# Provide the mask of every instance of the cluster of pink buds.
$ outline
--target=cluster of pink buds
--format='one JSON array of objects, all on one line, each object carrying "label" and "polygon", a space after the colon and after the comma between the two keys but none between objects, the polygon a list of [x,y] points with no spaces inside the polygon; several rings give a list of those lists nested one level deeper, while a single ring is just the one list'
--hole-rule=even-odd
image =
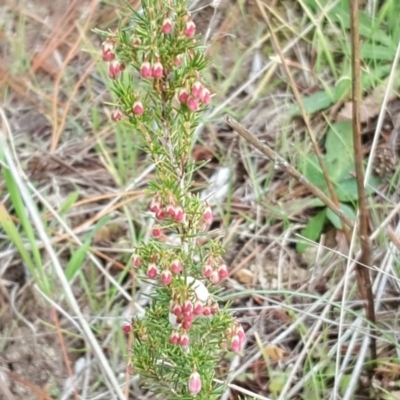
[{"label": "cluster of pink buds", "polygon": [[214,284],[218,284],[221,280],[226,278],[229,274],[228,268],[221,257],[214,257],[210,255],[207,258],[203,266],[202,271],[203,277],[208,278],[210,282]]},{"label": "cluster of pink buds", "polygon": [[141,66],[140,69],[140,73],[142,77],[148,79],[148,78],[152,78],[159,79],[163,77],[164,71],[163,65],[162,65],[160,61],[156,61],[153,65],[148,62],[149,61],[144,61]]},{"label": "cluster of pink buds", "polygon": [[233,325],[233,326],[228,328],[225,333],[225,337],[228,343],[230,343],[230,347],[231,351],[236,352],[240,352],[243,348],[245,342],[246,336],[243,328],[241,324],[237,321],[235,321]]},{"label": "cluster of pink buds", "polygon": [[188,91],[186,88],[179,89],[181,90],[178,92],[178,99],[180,103],[186,104],[188,108],[191,112],[195,112],[199,110],[201,105],[202,104],[206,105],[210,103],[211,99],[211,95],[210,90],[205,87],[200,81],[196,80],[192,85]]},{"label": "cluster of pink buds", "polygon": [[181,223],[185,222],[186,216],[184,211],[182,207],[176,204],[175,200],[171,199],[169,203],[165,205],[163,203],[160,196],[156,194],[152,200],[149,207],[149,210],[154,213],[157,220],[161,221],[168,217],[169,217],[176,222]]},{"label": "cluster of pink buds", "polygon": [[182,347],[187,347],[189,344],[189,337],[187,333],[184,329],[180,330],[173,330],[172,334],[170,336],[170,340],[169,338],[170,343],[175,345],[179,345]]},{"label": "cluster of pink buds", "polygon": [[125,69],[125,65],[121,63],[115,59],[115,52],[114,54],[115,45],[114,41],[110,38],[103,42],[102,45],[101,50],[103,62],[104,61],[108,63],[108,75],[110,79],[117,79],[121,73]]}]

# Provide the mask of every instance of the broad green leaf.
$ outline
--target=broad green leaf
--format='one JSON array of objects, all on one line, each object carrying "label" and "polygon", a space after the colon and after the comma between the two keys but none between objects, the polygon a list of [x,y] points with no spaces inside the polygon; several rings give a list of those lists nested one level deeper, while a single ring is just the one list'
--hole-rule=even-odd
[{"label": "broad green leaf", "polygon": [[[302,99],[304,107],[307,113],[308,114],[312,114],[318,111],[324,110],[331,106],[336,100],[325,91],[319,91],[315,93]],[[289,108],[289,116],[292,117],[301,115],[300,109],[297,104]]]},{"label": "broad green leaf", "polygon": [[335,186],[336,193],[339,201],[344,202],[353,202],[358,200],[358,197],[357,182],[355,178],[351,178],[347,179],[344,179],[337,183]]},{"label": "broad green leaf", "polygon": [[329,163],[333,160],[339,160],[341,164],[345,164],[346,166],[353,163],[353,148],[352,127],[351,122],[347,121],[345,122],[339,122],[332,124],[328,132],[327,132],[325,145],[326,149],[326,158]]},{"label": "broad green leaf", "polygon": [[[324,209],[309,220],[305,228],[301,231],[301,235],[306,238],[312,241],[316,241],[320,236],[322,232],[325,223],[326,217],[326,209]],[[311,245],[308,243],[297,242],[296,249],[298,253],[302,253]]]},{"label": "broad green leaf", "polygon": [[[326,211],[326,216],[328,220],[332,223],[334,227],[338,229],[342,229],[342,225],[340,219],[332,210],[328,209]],[[339,204],[340,208],[343,212],[351,221],[355,221],[356,217],[356,214],[354,210],[351,206],[341,203]]]}]

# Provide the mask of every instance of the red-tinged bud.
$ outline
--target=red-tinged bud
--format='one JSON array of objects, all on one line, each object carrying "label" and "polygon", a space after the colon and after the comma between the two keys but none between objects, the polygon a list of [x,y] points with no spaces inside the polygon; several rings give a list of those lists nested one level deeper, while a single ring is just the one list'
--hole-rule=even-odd
[{"label": "red-tinged bud", "polygon": [[191,92],[192,96],[196,99],[201,99],[203,94],[203,86],[200,81],[195,81],[197,82],[194,82],[191,88]]},{"label": "red-tinged bud", "polygon": [[161,33],[167,34],[171,33],[172,29],[172,22],[170,18],[165,18],[167,19],[164,19],[161,31],[163,32]]},{"label": "red-tinged bud", "polygon": [[154,213],[158,214],[161,210],[162,205],[161,204],[161,200],[159,196],[157,195],[152,198],[152,199],[149,206],[149,210]]},{"label": "red-tinged bud", "polygon": [[225,264],[221,264],[218,269],[218,273],[220,278],[223,279],[227,277],[228,277],[229,273],[226,265]]},{"label": "red-tinged bud", "polygon": [[215,285],[219,283],[220,279],[218,272],[219,271],[214,270],[211,274],[209,278],[210,282]]},{"label": "red-tinged bud", "polygon": [[178,331],[174,330],[170,336],[170,340],[169,338],[170,343],[175,345],[179,343],[180,338],[179,333]]},{"label": "red-tinged bud", "polygon": [[187,104],[188,108],[191,112],[195,112],[199,110],[199,104],[198,100],[193,97],[194,96],[189,96],[187,100]]},{"label": "red-tinged bud", "polygon": [[187,331],[182,331],[184,332],[180,335],[179,342],[180,346],[185,347],[189,345],[189,337],[186,332]]},{"label": "red-tinged bud", "polygon": [[232,338],[231,345],[231,350],[234,352],[240,352],[242,347],[240,339],[238,335],[236,335]]},{"label": "red-tinged bud", "polygon": [[240,339],[241,345],[243,345],[245,341],[246,337],[243,327],[240,325],[241,326],[237,329],[236,333]]},{"label": "red-tinged bud", "polygon": [[172,204],[168,204],[165,206],[165,210],[166,214],[170,216],[170,217],[174,217],[175,215],[175,211],[176,209],[174,205]]},{"label": "red-tinged bud", "polygon": [[145,78],[151,78],[152,76],[152,69],[150,64],[148,61],[144,61],[141,66],[140,71],[142,77]]},{"label": "red-tinged bud", "polygon": [[137,255],[133,255],[132,258],[132,264],[133,266],[138,268],[139,267],[142,265],[142,261],[140,257]]},{"label": "red-tinged bud", "polygon": [[174,65],[178,67],[182,65],[183,61],[183,59],[182,55],[179,55],[175,57],[174,61]]},{"label": "red-tinged bud", "polygon": [[175,259],[171,264],[170,268],[171,272],[175,274],[179,274],[182,270],[182,265],[180,261],[181,260]]},{"label": "red-tinged bud", "polygon": [[156,219],[160,221],[164,220],[166,216],[166,214],[164,210],[160,210],[156,215]]},{"label": "red-tinged bud", "polygon": [[193,311],[193,303],[189,300],[185,300],[184,305],[183,303],[182,309],[184,313],[192,313]]},{"label": "red-tinged bud", "polygon": [[193,322],[193,321],[188,320],[184,320],[182,323],[182,328],[186,330],[190,330],[192,326]]},{"label": "red-tinged bud", "polygon": [[114,60],[109,63],[108,75],[110,79],[117,79],[124,68],[122,64],[121,64],[116,60]]},{"label": "red-tinged bud", "polygon": [[172,275],[170,271],[168,270],[163,270],[161,274],[161,282],[165,285],[169,285],[172,281]]},{"label": "red-tinged bud", "polygon": [[204,222],[209,225],[211,225],[213,221],[213,216],[212,211],[210,206],[207,206],[205,209],[205,210],[202,217],[203,221]]},{"label": "red-tinged bud", "polygon": [[223,340],[220,345],[221,349],[226,350],[228,346],[228,344],[226,340]]},{"label": "red-tinged bud", "polygon": [[102,53],[102,57],[103,61],[109,62],[115,59],[114,48],[114,42],[110,40],[106,40],[106,41],[102,43],[102,49],[101,47]]},{"label": "red-tinged bud", "polygon": [[161,63],[160,62],[156,62],[153,67],[152,70],[152,77],[158,79],[162,78],[163,74],[163,67]]},{"label": "red-tinged bud", "polygon": [[162,229],[158,226],[154,226],[152,230],[152,236],[155,238],[160,238],[163,233]]},{"label": "red-tinged bud", "polygon": [[211,310],[210,306],[204,306],[203,311],[203,316],[210,316],[211,314]]},{"label": "red-tinged bud", "polygon": [[182,208],[180,207],[176,207],[175,210],[174,220],[179,223],[184,222],[185,220],[185,214]]},{"label": "red-tinged bud", "polygon": [[133,104],[132,109],[133,113],[137,116],[139,116],[143,114],[144,113],[144,109],[143,105],[141,101],[137,101]]},{"label": "red-tinged bud", "polygon": [[176,317],[182,316],[183,313],[182,308],[178,303],[175,303],[172,307],[172,308],[171,312],[176,316],[178,316]]},{"label": "red-tinged bud", "polygon": [[132,324],[127,322],[123,324],[122,329],[125,334],[127,334],[131,332],[132,328]]},{"label": "red-tinged bud", "polygon": [[158,269],[155,263],[149,263],[147,270],[147,274],[148,278],[153,279],[155,279],[157,277],[158,273]]},{"label": "red-tinged bud", "polygon": [[190,21],[187,21],[185,26],[184,28],[184,32],[183,32],[186,37],[189,38],[194,36],[196,32],[196,27],[193,21],[192,20],[188,20]]},{"label": "red-tinged bud", "polygon": [[119,121],[121,120],[123,115],[121,111],[122,110],[116,109],[114,109],[111,115],[111,119],[114,121]]},{"label": "red-tinged bud", "polygon": [[217,303],[215,301],[212,305],[211,303],[210,310],[212,315],[216,315],[219,311],[219,307]]},{"label": "red-tinged bud", "polygon": [[132,47],[136,47],[141,45],[141,39],[139,38],[133,38],[131,42]]},{"label": "red-tinged bud", "polygon": [[193,307],[193,314],[195,315],[199,315],[203,314],[203,303],[198,300],[196,300]]},{"label": "red-tinged bud", "polygon": [[180,103],[186,103],[188,99],[189,95],[185,88],[181,88],[178,95],[178,99]]},{"label": "red-tinged bud", "polygon": [[210,277],[213,271],[213,269],[211,265],[207,264],[206,263],[203,267],[202,271],[203,277],[208,278]]},{"label": "red-tinged bud", "polygon": [[211,95],[210,91],[206,88],[203,88],[201,100],[203,104],[209,104],[211,101]]},{"label": "red-tinged bud", "polygon": [[202,386],[201,378],[197,371],[193,371],[189,378],[188,385],[189,392],[192,396],[196,396],[201,390]]}]

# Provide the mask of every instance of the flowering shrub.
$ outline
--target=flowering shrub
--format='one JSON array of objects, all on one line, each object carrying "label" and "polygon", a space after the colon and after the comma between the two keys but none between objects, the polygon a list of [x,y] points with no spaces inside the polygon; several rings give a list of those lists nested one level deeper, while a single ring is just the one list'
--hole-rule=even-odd
[{"label": "flowering shrub", "polygon": [[204,55],[204,49],[196,37],[196,28],[183,0],[143,0],[140,12],[132,11],[129,27],[119,29],[116,33],[99,32],[106,37],[102,47],[102,58],[108,65],[108,73],[117,101],[111,115],[112,120],[131,125],[133,132],[141,137],[143,148],[150,156],[156,167],[156,178],[148,185],[149,207],[155,222],[151,229],[151,239],[135,249],[131,262],[140,277],[154,284],[151,304],[143,317],[134,319],[131,325],[123,327],[124,332],[134,334],[134,340],[130,362],[150,391],[175,399],[187,399],[193,397],[210,400],[219,398],[224,387],[213,381],[216,366],[222,352],[228,350],[239,352],[243,347],[245,336],[242,326],[226,309],[220,310],[212,294],[220,281],[228,276],[228,269],[222,258],[223,250],[220,243],[207,237],[207,231],[213,221],[212,208],[194,193],[192,177],[197,165],[191,158],[191,150],[194,143],[194,131],[205,108],[210,103],[211,94],[200,73],[207,65]]}]

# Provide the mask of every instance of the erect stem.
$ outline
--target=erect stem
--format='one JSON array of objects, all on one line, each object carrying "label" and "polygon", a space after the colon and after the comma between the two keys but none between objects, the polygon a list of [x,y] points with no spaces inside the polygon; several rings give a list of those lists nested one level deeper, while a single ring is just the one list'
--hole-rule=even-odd
[{"label": "erect stem", "polygon": [[[359,204],[359,235],[361,247],[361,256],[356,265],[357,274],[360,293],[366,301],[366,313],[371,326],[375,326],[376,320],[374,306],[374,296],[372,290],[372,284],[368,268],[371,264],[371,246],[368,229],[369,214],[368,209],[366,193],[364,185],[364,177],[363,156],[361,136],[360,106],[361,102],[361,78],[359,25],[358,21],[359,17],[358,0],[350,0],[351,39],[352,51],[352,115],[353,137],[355,166]],[[373,334],[371,334],[370,345],[371,358],[374,363],[377,357],[376,346],[376,341]]]}]

